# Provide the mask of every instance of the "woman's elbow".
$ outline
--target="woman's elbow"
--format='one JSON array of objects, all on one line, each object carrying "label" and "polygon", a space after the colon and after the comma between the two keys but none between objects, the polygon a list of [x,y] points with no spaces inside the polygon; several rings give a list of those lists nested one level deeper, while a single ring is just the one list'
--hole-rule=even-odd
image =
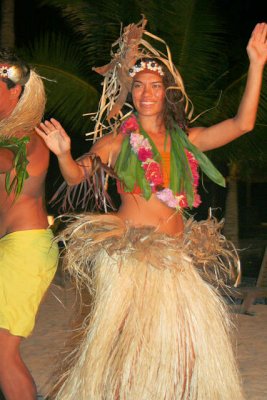
[{"label": "woman's elbow", "polygon": [[65,175],[65,177],[63,173],[63,176],[65,181],[68,186],[74,186],[78,185],[85,180],[85,175],[81,172],[83,171],[79,171],[79,173],[74,174],[71,176]]},{"label": "woman's elbow", "polygon": [[238,128],[238,130],[240,134],[240,136],[249,132],[253,130],[255,126],[255,120],[249,120],[244,121],[236,121]]},{"label": "woman's elbow", "polygon": [[75,186],[80,184],[84,179],[84,177],[79,178],[81,179],[65,179],[66,184],[69,186]]}]

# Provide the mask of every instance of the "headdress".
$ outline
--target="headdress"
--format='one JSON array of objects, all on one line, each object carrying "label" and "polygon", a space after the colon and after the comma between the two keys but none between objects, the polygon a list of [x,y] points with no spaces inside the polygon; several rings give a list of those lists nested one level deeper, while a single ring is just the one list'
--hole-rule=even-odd
[{"label": "headdress", "polygon": [[132,78],[139,72],[146,70],[151,71],[157,73],[161,76],[163,76],[165,75],[161,65],[160,65],[154,60],[147,61],[141,60],[139,60],[134,66],[129,69],[129,74]]},{"label": "headdress", "polygon": [[[98,110],[91,119],[95,121],[95,130],[87,135],[94,135],[93,140],[95,140],[103,135],[103,130],[108,129],[116,130],[119,122],[123,116],[121,110],[124,105],[128,106],[132,109],[126,102],[127,95],[131,91],[133,74],[139,68],[136,65],[137,60],[150,58],[154,60],[156,64],[157,73],[162,70],[157,60],[167,68],[173,77],[175,84],[174,89],[178,90],[182,93],[185,104],[185,111],[190,119],[189,105],[190,101],[185,91],[184,85],[180,74],[173,63],[170,51],[165,41],[145,30],[147,21],[144,17],[136,24],[131,24],[125,27],[120,37],[112,44],[111,57],[110,63],[101,67],[93,68],[96,72],[104,76],[102,95],[99,104]],[[154,48],[148,41],[144,39],[145,35],[163,44],[166,49],[166,54]],[[154,68],[147,61],[145,67]]]},{"label": "headdress", "polygon": [[22,86],[26,84],[29,79],[30,75],[30,69],[27,68],[27,72],[22,66],[16,65],[8,65],[2,64],[0,67],[0,77],[2,78],[11,80],[14,84],[18,84]]},{"label": "headdress", "polygon": [[[28,134],[33,131],[35,126],[39,124],[43,116],[46,100],[44,86],[41,77],[33,70],[31,70],[27,81],[24,86],[22,94],[16,106],[10,115],[0,121],[0,136],[11,137],[15,136],[19,132],[24,132]],[[12,67],[10,67],[12,73],[16,70]],[[21,80],[16,84],[22,85]],[[10,74],[10,71],[6,72]],[[10,79],[14,82],[10,77]]]}]

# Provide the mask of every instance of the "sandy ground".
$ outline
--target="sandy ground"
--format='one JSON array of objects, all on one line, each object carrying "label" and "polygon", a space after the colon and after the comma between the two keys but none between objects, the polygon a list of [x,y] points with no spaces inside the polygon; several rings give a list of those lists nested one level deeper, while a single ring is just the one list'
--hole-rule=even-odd
[{"label": "sandy ground", "polygon": [[[69,285],[62,287],[53,284],[50,288],[42,304],[38,315],[36,327],[31,337],[24,341],[22,345],[22,350],[23,356],[37,384],[39,393],[45,394],[49,389],[51,385],[50,378],[54,368],[56,359],[61,353],[68,334],[70,317],[73,313],[75,300],[75,294]],[[267,305],[257,304],[250,309],[256,314],[254,316],[235,314],[237,321],[236,341],[237,345],[237,355],[247,400],[267,400],[267,336],[266,332],[267,324]]]}]

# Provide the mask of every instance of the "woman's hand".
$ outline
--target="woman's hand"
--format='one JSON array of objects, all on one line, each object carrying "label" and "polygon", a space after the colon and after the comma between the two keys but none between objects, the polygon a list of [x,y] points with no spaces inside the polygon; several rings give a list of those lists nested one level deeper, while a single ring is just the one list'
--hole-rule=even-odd
[{"label": "woman's hand", "polygon": [[59,122],[53,118],[49,121],[45,121],[44,123],[40,123],[39,127],[35,127],[35,130],[39,136],[43,139],[47,146],[55,155],[59,157],[69,152],[71,147],[71,142],[70,138],[65,131]]},{"label": "woman's hand", "polygon": [[255,27],[251,35],[251,37],[248,43],[247,48],[247,52],[251,63],[256,63],[256,64],[264,66],[267,61],[267,24],[265,23],[258,23]]}]

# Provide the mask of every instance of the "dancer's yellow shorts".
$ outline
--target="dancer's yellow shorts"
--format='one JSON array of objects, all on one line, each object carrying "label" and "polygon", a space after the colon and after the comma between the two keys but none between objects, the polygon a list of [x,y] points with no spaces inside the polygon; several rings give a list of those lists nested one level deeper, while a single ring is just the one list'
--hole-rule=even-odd
[{"label": "dancer's yellow shorts", "polygon": [[9,330],[11,334],[18,336],[26,337],[30,334],[34,327],[36,314],[42,298],[52,280],[56,270],[58,257],[58,249],[57,244],[53,243],[53,232],[49,229],[38,229],[34,230],[29,230],[19,231],[8,234],[0,239],[0,327]]}]

